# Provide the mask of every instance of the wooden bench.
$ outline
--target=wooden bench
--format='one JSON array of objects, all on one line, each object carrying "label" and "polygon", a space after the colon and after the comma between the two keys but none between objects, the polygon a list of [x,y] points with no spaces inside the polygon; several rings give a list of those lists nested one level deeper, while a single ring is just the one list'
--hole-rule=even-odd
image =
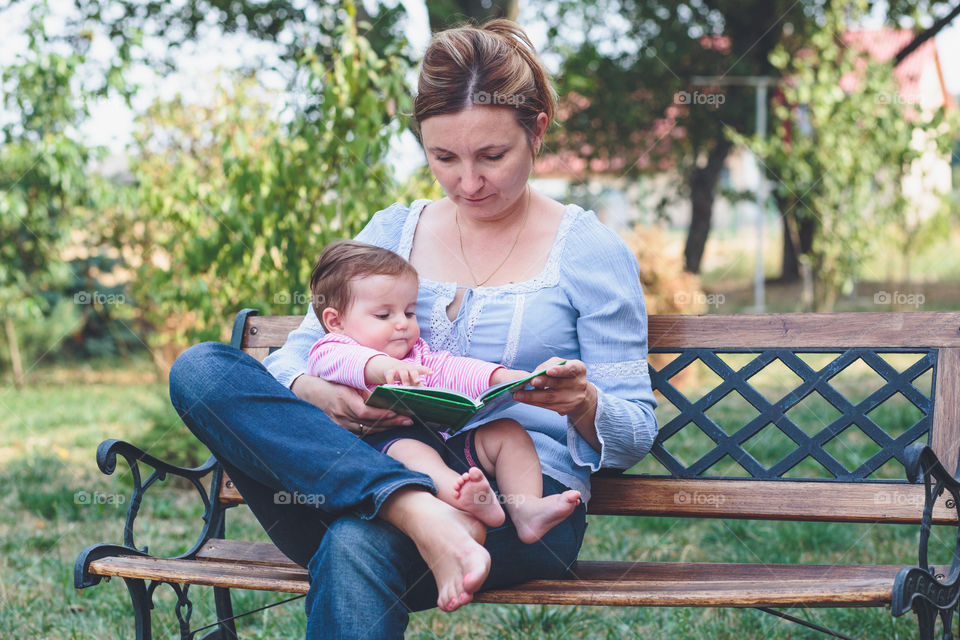
[{"label": "wooden bench", "polygon": [[[919,312],[911,313],[811,314],[724,316],[650,316],[651,381],[664,406],[673,405],[673,415],[662,421],[659,437],[648,461],[663,470],[649,475],[595,475],[589,514],[920,525],[919,566],[884,565],[646,562],[618,559],[578,561],[564,580],[535,580],[509,588],[477,593],[474,602],[687,607],[755,607],[845,638],[774,609],[784,607],[889,607],[896,617],[915,610],[921,638],[932,639],[937,615],[949,630],[960,590],[960,545],[950,568],[928,566],[926,556],[931,524],[957,528],[960,485],[950,472],[957,468],[960,439],[960,312]],[[225,539],[225,511],[243,502],[214,458],[195,470],[173,467],[126,443],[108,439],[98,448],[97,461],[103,473],[113,473],[118,455],[130,463],[134,485],[121,545],[97,544],[82,551],[75,565],[76,588],[93,586],[106,576],[123,578],[133,601],[137,638],[150,638],[151,597],[161,583],[174,588],[182,638],[191,637],[189,586],[213,586],[217,617],[204,639],[236,637],[229,589],[252,589],[301,594],[308,590],[307,573],[269,544]],[[178,558],[153,558],[137,548],[132,530],[145,490],[170,474],[189,479],[205,503],[204,527],[193,548]],[[261,359],[282,343],[301,317],[262,317],[246,309],[235,320],[232,344]],[[843,439],[853,428],[875,443],[877,451],[852,470],[830,453],[830,443]],[[889,433],[870,416],[875,407],[898,394],[916,409],[916,420]],[[818,396],[840,414],[811,432],[797,426],[791,411],[807,398]],[[876,371],[879,387],[865,398],[849,400],[836,388],[839,377],[856,366]],[[750,454],[749,440],[765,429],[776,429],[790,442],[789,452],[776,460],[759,460]],[[757,416],[745,424],[720,426],[710,415],[733,393],[756,409]],[[796,384],[780,397],[767,398],[750,380],[767,366],[781,367]],[[702,397],[689,398],[682,378],[692,364],[710,370],[716,385]],[[792,471],[814,463],[826,472],[796,479]],[[890,465],[904,465],[913,481],[889,479]],[[691,434],[708,446],[691,454]],[[742,472],[718,476],[716,468],[742,468]],[[914,363],[895,367],[889,361],[905,358]],[[144,480],[139,465],[155,470]],[[876,475],[886,465],[888,480]]]}]

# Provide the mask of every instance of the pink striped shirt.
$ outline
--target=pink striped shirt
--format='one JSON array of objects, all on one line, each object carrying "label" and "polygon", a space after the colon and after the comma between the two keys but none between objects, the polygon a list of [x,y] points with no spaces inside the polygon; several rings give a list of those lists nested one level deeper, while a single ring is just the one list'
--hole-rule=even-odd
[{"label": "pink striped shirt", "polygon": [[[503,366],[471,358],[455,356],[446,351],[432,352],[424,340],[419,339],[402,361],[427,367],[432,371],[431,375],[421,377],[422,385],[451,389],[475,398],[489,387],[492,373]],[[310,351],[307,366],[307,374],[360,389],[373,390],[376,385],[367,385],[364,374],[366,364],[372,357],[386,354],[362,345],[344,334],[329,333],[314,344]]]}]

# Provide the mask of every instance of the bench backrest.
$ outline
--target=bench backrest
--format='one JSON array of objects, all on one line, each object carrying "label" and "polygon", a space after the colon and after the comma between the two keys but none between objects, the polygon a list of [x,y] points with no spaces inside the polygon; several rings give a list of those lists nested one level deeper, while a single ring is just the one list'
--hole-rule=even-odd
[{"label": "bench backrest", "polygon": [[[593,482],[590,513],[806,520],[919,522],[923,503],[923,486],[905,484],[902,466],[904,447],[918,441],[929,443],[949,469],[956,468],[960,443],[960,312],[720,315],[651,315],[649,321],[650,374],[659,405],[660,431],[655,447],[639,468],[643,475],[595,475]],[[284,343],[288,334],[300,324],[303,316],[258,316],[254,310],[245,310],[236,317],[232,343],[260,360]],[[938,504],[934,521],[949,522],[949,511]],[[892,402],[895,420],[877,407]],[[221,497],[230,503],[241,499],[227,489]],[[742,416],[756,413],[744,424]],[[773,388],[763,380],[774,378]]]}]

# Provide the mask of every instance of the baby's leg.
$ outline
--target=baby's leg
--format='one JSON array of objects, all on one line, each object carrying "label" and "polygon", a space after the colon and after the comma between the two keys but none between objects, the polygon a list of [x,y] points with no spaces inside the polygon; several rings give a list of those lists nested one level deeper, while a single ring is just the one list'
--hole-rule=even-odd
[{"label": "baby's leg", "polygon": [[448,467],[441,458],[440,454],[426,443],[410,438],[402,438],[395,441],[387,450],[387,455],[403,463],[407,468],[430,476],[437,486],[438,492],[437,497],[455,507],[469,513],[488,526],[500,526],[505,520],[505,515],[487,479],[479,469],[473,467],[466,473],[460,474]]},{"label": "baby's leg", "polygon": [[547,531],[567,518],[580,502],[580,492],[572,490],[542,498],[542,471],[534,445],[527,431],[514,420],[504,419],[489,423],[478,428],[475,440],[478,455],[484,468],[495,477],[504,503],[517,530],[518,536],[523,542],[530,543],[540,539]]}]

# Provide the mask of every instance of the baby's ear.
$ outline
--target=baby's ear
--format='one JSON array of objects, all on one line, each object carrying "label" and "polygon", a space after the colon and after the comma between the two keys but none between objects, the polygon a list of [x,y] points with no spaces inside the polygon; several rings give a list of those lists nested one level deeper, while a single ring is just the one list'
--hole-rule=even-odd
[{"label": "baby's ear", "polygon": [[342,323],[342,317],[338,310],[331,307],[327,307],[323,309],[320,319],[329,332],[330,331],[341,332],[343,328]]}]

